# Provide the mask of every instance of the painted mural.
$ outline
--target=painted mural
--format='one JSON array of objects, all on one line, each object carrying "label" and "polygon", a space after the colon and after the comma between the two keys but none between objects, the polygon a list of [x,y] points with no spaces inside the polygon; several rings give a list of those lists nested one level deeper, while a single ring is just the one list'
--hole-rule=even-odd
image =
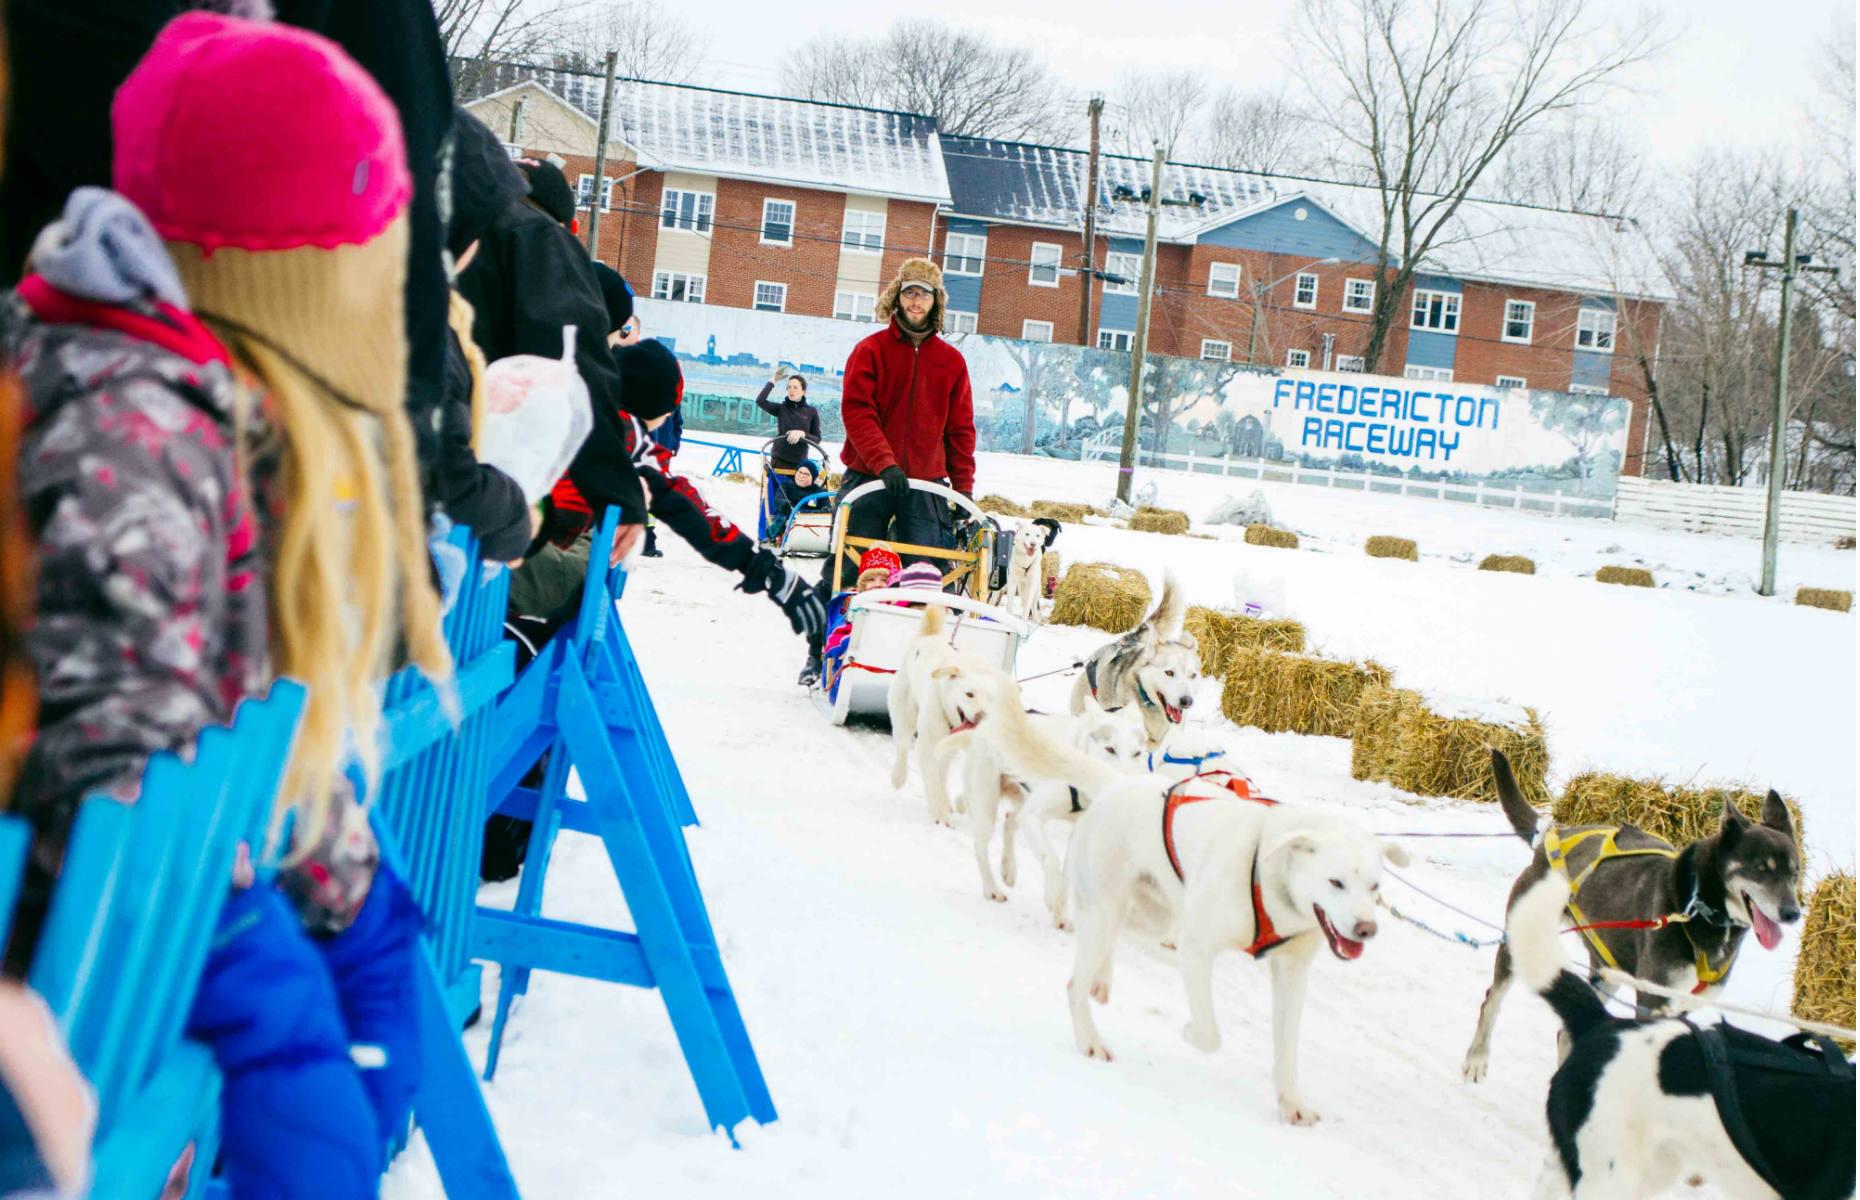
[{"label": "painted mural", "polygon": [[[1142,448],[1166,453],[1245,457],[1419,479],[1503,482],[1603,499],[1611,498],[1626,451],[1629,405],[1616,398],[1327,372],[1150,356],[1138,432]],[[642,301],[646,333],[669,343],[684,367],[686,429],[772,436],[775,423],[753,401],[778,364],[804,376],[828,441],[841,440],[840,381],[846,356],[877,325],[703,305]],[[1088,444],[1119,445],[1128,395],[1128,353],[972,335],[953,337],[969,363],[980,449],[1080,459]]]}]

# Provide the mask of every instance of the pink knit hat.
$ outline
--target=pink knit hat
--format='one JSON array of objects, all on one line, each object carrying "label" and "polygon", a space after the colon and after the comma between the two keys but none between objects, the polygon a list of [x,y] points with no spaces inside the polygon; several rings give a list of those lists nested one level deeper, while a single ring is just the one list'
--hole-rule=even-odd
[{"label": "pink knit hat", "polygon": [[229,246],[255,252],[361,244],[378,236],[408,205],[412,189],[397,111],[373,79],[332,42],[296,28],[192,11],[169,23],[117,93],[113,105],[114,187],[143,210],[164,238],[210,251]]}]

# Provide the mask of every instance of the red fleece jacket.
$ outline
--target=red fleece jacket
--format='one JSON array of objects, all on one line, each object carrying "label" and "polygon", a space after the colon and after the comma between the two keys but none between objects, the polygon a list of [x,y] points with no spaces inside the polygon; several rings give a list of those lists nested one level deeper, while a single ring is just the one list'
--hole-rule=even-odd
[{"label": "red fleece jacket", "polygon": [[849,469],[874,476],[895,464],[913,479],[934,480],[947,477],[955,490],[967,494],[973,491],[975,475],[975,433],[970,382],[964,358],[956,348],[934,333],[915,347],[894,319],[890,326],[861,340],[849,356],[842,387],[842,417],[847,437],[841,458]]}]

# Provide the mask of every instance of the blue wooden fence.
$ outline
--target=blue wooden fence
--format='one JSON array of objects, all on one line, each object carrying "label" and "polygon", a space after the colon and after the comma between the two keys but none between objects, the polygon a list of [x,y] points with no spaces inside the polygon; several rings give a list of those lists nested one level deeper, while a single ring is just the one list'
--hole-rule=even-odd
[{"label": "blue wooden fence", "polygon": [[[458,1031],[480,998],[480,959],[504,967],[485,1078],[492,1078],[513,1001],[539,968],[659,990],[710,1121],[729,1131],[745,1118],[772,1122],[775,1110],[731,989],[680,827],[697,820],[615,608],[625,573],[592,571],[578,615],[513,684],[513,647],[501,636],[508,575],[474,566],[445,622],[457,670],[453,694],[443,695],[410,669],[393,677],[386,691],[387,752],[372,814],[385,859],[406,879],[427,920],[416,991],[425,1069],[414,1107],[448,1196],[458,1200],[513,1200],[519,1194]],[[197,1146],[189,1200],[222,1191],[208,1176],[218,1143],[219,1080],[207,1051],[184,1037],[184,1027],[240,842],[261,847],[303,702],[302,688],[280,681],[266,699],[243,702],[231,727],[205,730],[190,761],[166,754],[151,760],[134,805],[94,796],[82,804],[29,973],[100,1099],[94,1195],[102,1200],[151,1200],[186,1144]],[[554,840],[563,830],[600,837],[636,925],[632,933],[542,919],[541,897]],[[483,821],[494,810],[529,816],[536,822],[514,912],[481,909],[476,902]],[[23,821],[0,815],[0,945],[11,923],[30,836]],[[605,563],[616,522],[607,515],[590,562]],[[546,753],[549,761],[539,790],[518,783]],[[587,798],[569,796],[570,768],[578,768]],[[475,565],[476,548],[462,531],[454,539]]]}]

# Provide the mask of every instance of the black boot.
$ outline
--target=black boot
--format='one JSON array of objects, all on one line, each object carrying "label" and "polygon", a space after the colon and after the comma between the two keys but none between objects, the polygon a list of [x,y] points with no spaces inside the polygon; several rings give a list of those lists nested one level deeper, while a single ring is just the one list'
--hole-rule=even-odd
[{"label": "black boot", "polygon": [[645,546],[642,553],[644,557],[653,558],[662,557],[662,553],[657,546],[656,532],[655,527],[648,525],[645,536]]},{"label": "black boot", "polygon": [[811,688],[819,684],[822,667],[821,659],[818,655],[810,654],[796,682],[799,686]]}]

